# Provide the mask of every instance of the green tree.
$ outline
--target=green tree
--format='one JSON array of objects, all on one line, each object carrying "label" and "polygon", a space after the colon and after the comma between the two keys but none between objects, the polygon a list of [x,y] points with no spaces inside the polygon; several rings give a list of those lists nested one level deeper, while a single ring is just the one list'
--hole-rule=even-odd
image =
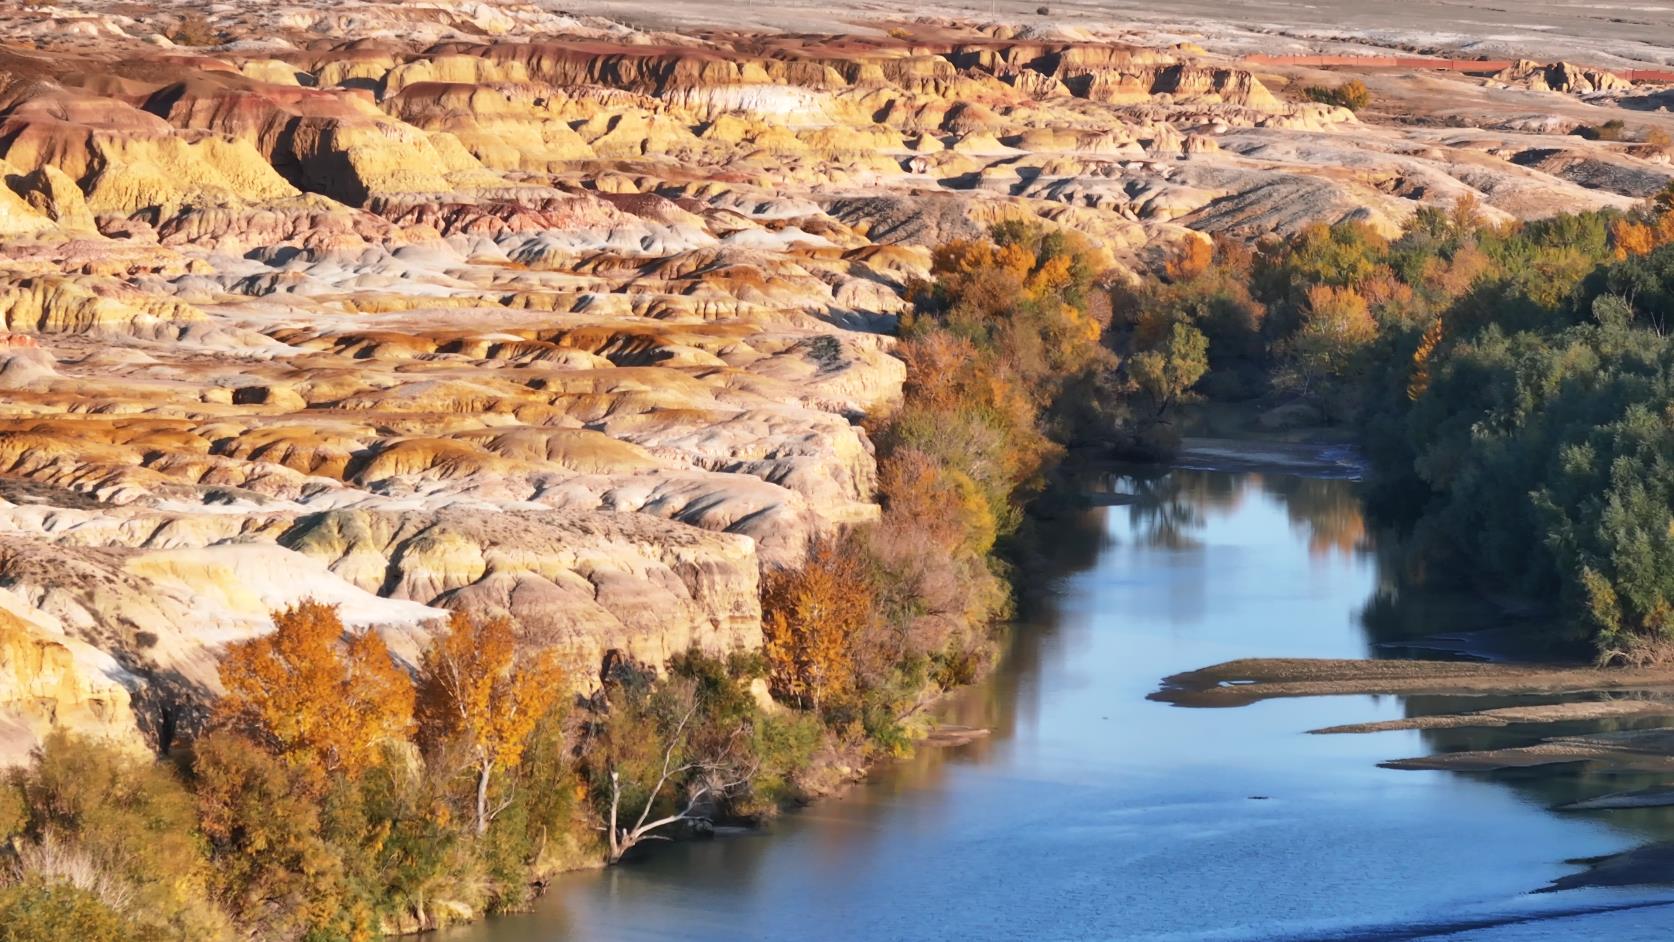
[{"label": "green tree", "polygon": [[212,882],[218,900],[240,925],[252,927],[261,939],[365,937],[376,931],[363,909],[358,915],[351,901],[340,850],[322,835],[319,806],[302,771],[277,759],[237,734],[221,731],[207,734],[194,742],[191,767],[200,826],[215,858]]},{"label": "green tree", "polygon": [[1158,420],[1202,378],[1209,368],[1208,341],[1204,334],[1194,326],[1175,322],[1165,339],[1155,348],[1136,353],[1129,361],[1128,371],[1140,392],[1152,405],[1152,418]]}]

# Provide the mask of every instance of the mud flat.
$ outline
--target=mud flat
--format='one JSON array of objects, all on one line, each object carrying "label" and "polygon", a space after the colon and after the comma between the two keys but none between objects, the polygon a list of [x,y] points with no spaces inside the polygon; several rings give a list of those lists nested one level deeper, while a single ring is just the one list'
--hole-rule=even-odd
[{"label": "mud flat", "polygon": [[1550,892],[1587,887],[1620,887],[1653,884],[1674,884],[1674,843],[1649,844],[1620,854],[1574,862],[1589,864],[1589,870],[1560,878],[1538,892]]},{"label": "mud flat", "polygon": [[[1238,660],[1168,677],[1150,699],[1190,707],[1232,707],[1271,698],[1371,694],[1471,697],[1537,696],[1555,698],[1553,702],[1406,717],[1402,719],[1324,727],[1309,731],[1316,734],[1352,734],[1390,731],[1517,726],[1530,730],[1537,740],[1529,744],[1395,759],[1379,764],[1388,769],[1481,772],[1582,762],[1605,773],[1674,774],[1674,727],[1617,730],[1539,738],[1542,728],[1583,721],[1649,720],[1674,715],[1674,672],[1667,669],[1604,669],[1587,667],[1441,661],[1272,659]],[[1586,887],[1674,884],[1674,844],[1652,844],[1615,856],[1585,860],[1591,869],[1556,881],[1540,892]],[[1601,795],[1559,806],[1556,810],[1585,812],[1674,806],[1674,789],[1656,787],[1635,791]]]},{"label": "mud flat", "polygon": [[1472,728],[1502,727],[1516,724],[1532,724],[1652,716],[1674,716],[1674,702],[1663,699],[1624,699],[1570,702],[1501,708],[1461,713],[1417,716],[1394,720],[1332,726],[1309,731],[1316,734],[1346,734],[1418,729]]},{"label": "mud flat", "polygon": [[[1404,718],[1397,720],[1324,727],[1311,732],[1323,734],[1369,733],[1396,730],[1523,725],[1536,728],[1567,722],[1674,716],[1674,672],[1664,668],[1601,669],[1588,667],[1403,660],[1274,659],[1238,660],[1168,677],[1150,699],[1190,707],[1234,707],[1270,698],[1344,695],[1545,696],[1566,698],[1558,702]],[[1393,759],[1382,764],[1386,768],[1464,771],[1484,771],[1586,761],[1612,771],[1674,772],[1674,728],[1651,728],[1548,737],[1529,745]]]},{"label": "mud flat", "polygon": [[1674,692],[1674,670],[1663,668],[1608,669],[1443,661],[1269,658],[1236,660],[1165,678],[1161,688],[1148,697],[1153,700],[1195,707],[1234,707],[1270,698],[1370,694],[1397,695],[1476,695],[1575,694],[1636,690]]},{"label": "mud flat", "polygon": [[1615,793],[1559,806],[1554,810],[1565,811],[1599,811],[1653,808],[1674,806],[1674,789],[1646,789],[1641,791]]},{"label": "mud flat", "polygon": [[1385,768],[1462,771],[1488,771],[1592,760],[1602,767],[1614,771],[1674,772],[1674,729],[1658,729],[1617,731],[1580,736],[1554,737],[1529,746],[1465,751],[1382,762]]}]

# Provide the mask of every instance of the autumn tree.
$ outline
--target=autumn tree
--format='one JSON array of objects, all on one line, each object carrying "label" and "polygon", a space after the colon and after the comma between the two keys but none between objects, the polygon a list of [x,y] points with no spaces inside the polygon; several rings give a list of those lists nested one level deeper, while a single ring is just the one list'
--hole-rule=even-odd
[{"label": "autumn tree", "polygon": [[1352,288],[1318,284],[1306,289],[1301,325],[1287,343],[1288,374],[1284,377],[1288,385],[1303,393],[1317,392],[1316,386],[1322,381],[1341,377],[1355,355],[1377,336],[1377,324],[1364,297]]},{"label": "autumn tree", "polygon": [[502,617],[482,619],[454,610],[445,630],[438,635],[423,657],[418,684],[417,715],[421,742],[432,755],[452,745],[464,750],[475,773],[475,826],[478,836],[486,832],[491,819],[502,808],[490,808],[490,784],[496,770],[516,767],[539,720],[557,701],[564,688],[562,674],[550,650],[519,663],[515,634],[510,621]]},{"label": "autumn tree", "polygon": [[852,644],[870,620],[872,592],[865,566],[850,544],[839,538],[828,537],[812,541],[802,567],[775,570],[764,575],[763,598],[764,649],[775,690],[818,710],[832,697],[846,693],[853,685],[854,659]]},{"label": "autumn tree", "polygon": [[1215,251],[1211,239],[1194,237],[1185,239],[1165,263],[1164,275],[1171,282],[1185,282],[1204,275],[1210,268],[1214,260]]},{"label": "autumn tree", "polygon": [[196,740],[192,749],[192,786],[198,809],[198,828],[216,859],[212,883],[217,898],[240,925],[260,925],[268,934],[263,938],[358,937],[372,933],[368,912],[357,925],[344,863],[345,849],[333,846],[323,833],[319,803],[300,780],[307,774],[260,749],[238,734],[217,730]]},{"label": "autumn tree", "polygon": [[1445,329],[1443,320],[1436,317],[1425,331],[1412,355],[1412,371],[1407,390],[1408,398],[1415,401],[1422,396],[1428,388],[1431,379],[1430,368],[1430,361],[1444,336]]},{"label": "autumn tree", "polygon": [[583,724],[580,753],[588,767],[607,845],[608,863],[615,863],[641,842],[668,839],[670,829],[711,820],[716,810],[744,794],[761,767],[758,733],[769,722],[718,664],[707,663],[701,654],[687,653],[670,661],[666,676],[626,658],[607,657],[602,690],[588,702],[589,721]]},{"label": "autumn tree", "polygon": [[353,778],[379,761],[383,744],[406,740],[411,732],[414,698],[412,682],[394,663],[381,635],[367,630],[344,642],[345,628],[335,607],[309,599],[274,614],[273,633],[231,645],[220,671],[226,693],[217,706],[218,724],[237,730],[287,762],[327,775],[338,774]]}]

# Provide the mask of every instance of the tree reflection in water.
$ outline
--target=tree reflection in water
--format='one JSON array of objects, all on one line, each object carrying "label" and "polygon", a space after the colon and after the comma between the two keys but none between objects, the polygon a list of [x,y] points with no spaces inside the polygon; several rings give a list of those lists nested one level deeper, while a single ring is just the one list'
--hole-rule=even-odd
[{"label": "tree reflection in water", "polygon": [[1293,526],[1305,534],[1311,555],[1322,557],[1334,554],[1348,555],[1370,551],[1364,517],[1356,488],[1341,479],[1301,477],[1287,474],[1205,471],[1137,466],[1120,468],[1110,473],[1112,491],[1132,498],[1126,507],[1133,529],[1147,547],[1176,550],[1197,548],[1200,544],[1196,532],[1204,528],[1207,512],[1236,510],[1252,487],[1280,500]]}]

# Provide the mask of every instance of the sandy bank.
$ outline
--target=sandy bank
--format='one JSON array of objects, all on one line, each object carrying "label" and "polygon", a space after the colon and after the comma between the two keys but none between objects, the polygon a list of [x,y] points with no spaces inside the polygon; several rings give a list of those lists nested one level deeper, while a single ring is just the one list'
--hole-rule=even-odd
[{"label": "sandy bank", "polygon": [[1389,761],[1381,764],[1386,768],[1464,771],[1488,771],[1507,768],[1520,768],[1559,763],[1594,760],[1614,771],[1674,772],[1674,728],[1618,731],[1579,736],[1556,737],[1528,746],[1466,751]]},{"label": "sandy bank", "polygon": [[1309,731],[1316,734],[1370,733],[1396,730],[1500,727],[1516,724],[1533,724],[1648,716],[1674,716],[1674,702],[1660,699],[1626,699],[1570,702],[1501,708],[1452,714],[1440,714],[1410,717],[1394,720],[1332,726]]},{"label": "sandy bank", "polygon": [[1674,691],[1674,669],[1562,667],[1446,661],[1270,658],[1237,660],[1165,678],[1161,688],[1148,699],[1194,707],[1237,707],[1267,698],[1368,694],[1406,695],[1425,694],[1483,695],[1548,694],[1579,694],[1608,691]]}]

